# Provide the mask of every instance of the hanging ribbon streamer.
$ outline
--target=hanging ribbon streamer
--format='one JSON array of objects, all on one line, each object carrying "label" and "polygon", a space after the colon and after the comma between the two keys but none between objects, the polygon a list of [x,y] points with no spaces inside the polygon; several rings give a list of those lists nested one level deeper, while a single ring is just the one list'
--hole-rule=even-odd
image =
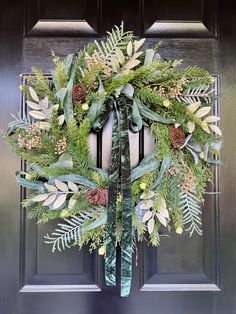
[{"label": "hanging ribbon streamer", "polygon": [[96,132],[97,131],[101,130],[108,118],[111,111],[113,112],[112,131],[112,147],[110,165],[108,196],[107,224],[106,235],[105,277],[106,284],[112,286],[116,285],[116,238],[117,200],[118,194],[122,194],[122,232],[121,255],[121,297],[129,296],[132,276],[132,219],[131,196],[131,169],[130,160],[129,137],[129,128],[133,133],[138,132],[141,128],[136,128],[131,116],[132,110],[132,103],[126,97],[121,97],[118,99],[110,99],[106,102],[105,106],[98,116],[93,126]]},{"label": "hanging ribbon streamer", "polygon": [[130,154],[129,142],[128,123],[129,125],[128,116],[128,112],[129,108],[126,103],[127,102],[122,102],[122,97],[119,102],[120,108],[120,150],[121,161],[120,165],[121,169],[121,191],[123,198],[122,225],[123,229],[122,232],[121,255],[121,296],[128,296],[130,292],[132,272],[132,224],[131,191],[131,177]]}]

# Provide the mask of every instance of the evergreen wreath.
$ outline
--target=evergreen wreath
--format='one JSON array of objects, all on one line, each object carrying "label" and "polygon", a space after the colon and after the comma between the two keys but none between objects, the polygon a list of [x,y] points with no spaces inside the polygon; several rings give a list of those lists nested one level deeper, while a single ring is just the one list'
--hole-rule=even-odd
[{"label": "evergreen wreath", "polygon": [[[18,171],[16,175],[17,181],[24,187],[34,191],[23,202],[23,206],[28,209],[28,217],[37,219],[37,223],[44,223],[54,219],[62,219],[53,233],[45,235],[45,242],[51,244],[52,251],[89,244],[91,250],[98,248],[98,253],[105,256],[105,276],[107,285],[116,285],[116,246],[121,245],[121,296],[127,296],[130,290],[132,270],[132,253],[139,241],[147,240],[152,246],[158,246],[160,239],[160,233],[168,232],[173,229],[180,235],[185,229],[191,235],[195,232],[201,235],[201,206],[208,181],[212,178],[210,165],[220,163],[216,157],[221,149],[222,133],[216,123],[221,119],[211,113],[215,98],[212,87],[214,79],[206,70],[196,66],[184,68],[180,67],[181,61],[177,60],[172,61],[161,58],[157,51],[157,47],[150,49],[142,48],[146,39],[135,40],[131,32],[125,32],[122,23],[120,27],[115,26],[104,41],[91,43],[78,53],[68,55],[63,61],[53,53],[55,68],[52,72],[52,79],[47,78],[38,68],[32,67],[34,75],[28,76],[26,84],[19,86],[26,98],[23,110],[14,117],[4,138],[16,153],[27,163],[26,171]],[[92,160],[89,148],[88,137],[91,132],[100,132],[110,115],[112,115],[112,152],[109,172],[96,166]],[[138,132],[145,126],[150,127],[155,141],[155,152],[144,157],[137,167],[131,170],[128,132]]]}]

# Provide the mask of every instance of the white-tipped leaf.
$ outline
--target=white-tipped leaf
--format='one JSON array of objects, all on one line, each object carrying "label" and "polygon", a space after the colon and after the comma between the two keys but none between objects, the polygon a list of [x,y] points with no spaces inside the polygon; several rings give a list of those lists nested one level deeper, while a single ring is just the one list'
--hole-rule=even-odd
[{"label": "white-tipped leaf", "polygon": [[159,204],[158,205],[160,210],[166,209],[167,205],[166,206],[166,202],[164,198],[165,197],[160,197],[159,200]]},{"label": "white-tipped leaf", "polygon": [[28,106],[32,109],[37,110],[41,110],[42,109],[41,106],[40,106],[34,102],[27,100],[26,102]]},{"label": "white-tipped leaf", "polygon": [[44,202],[42,205],[45,206],[47,206],[53,203],[55,200],[57,196],[56,192],[55,194],[50,195]]},{"label": "white-tipped leaf", "polygon": [[124,67],[125,69],[130,70],[132,69],[140,63],[140,60],[134,59],[135,60],[131,60],[128,62],[127,63]]},{"label": "white-tipped leaf", "polygon": [[125,58],[123,53],[120,48],[117,47],[116,50],[116,56],[118,60],[118,61],[121,65],[125,62]]},{"label": "white-tipped leaf", "polygon": [[159,213],[164,217],[167,219],[169,219],[169,213],[167,209],[168,208],[163,208],[165,209],[161,209]]},{"label": "white-tipped leaf", "polygon": [[210,125],[209,126],[213,132],[220,136],[222,136],[222,132],[218,126],[212,124]]},{"label": "white-tipped leaf", "polygon": [[140,197],[140,199],[150,199],[154,197],[155,196],[155,192],[153,191],[146,191],[148,192],[143,192]]},{"label": "white-tipped leaf", "polygon": [[69,189],[75,192],[79,191],[78,190],[78,186],[74,183],[70,181],[68,181],[68,185]]},{"label": "white-tipped leaf", "polygon": [[144,44],[145,40],[145,38],[143,38],[139,40],[135,40],[133,44],[134,46],[134,50],[136,53],[143,44]]},{"label": "white-tipped leaf", "polygon": [[45,130],[45,129],[49,129],[50,127],[51,126],[49,122],[41,121],[37,123],[39,123],[39,128]]},{"label": "white-tipped leaf", "polygon": [[167,225],[166,218],[160,214],[158,213],[156,213],[156,215],[161,224],[165,226],[166,228]]},{"label": "white-tipped leaf", "polygon": [[221,118],[217,116],[208,116],[204,121],[208,123],[212,123],[220,120]]},{"label": "white-tipped leaf", "polygon": [[61,125],[64,123],[65,119],[65,117],[63,113],[62,116],[61,114],[58,118],[58,122],[60,126]]},{"label": "white-tipped leaf", "polygon": [[143,218],[143,222],[145,222],[149,220],[152,216],[153,215],[152,211],[148,211],[144,214]]},{"label": "white-tipped leaf", "polygon": [[59,196],[55,201],[52,207],[52,209],[58,209],[65,203],[66,199],[66,194],[63,194]]},{"label": "white-tipped leaf", "polygon": [[136,59],[141,55],[143,54],[143,51],[138,52],[134,53],[134,56],[133,54],[132,59]]},{"label": "white-tipped leaf", "polygon": [[140,206],[140,209],[144,209],[144,210],[152,208],[154,201],[149,199],[148,200],[144,200]]},{"label": "white-tipped leaf", "polygon": [[188,108],[193,114],[199,107],[201,105],[198,103],[193,103],[189,105]]},{"label": "white-tipped leaf", "polygon": [[47,95],[42,101],[41,104],[43,108],[47,109],[49,105],[49,100]]},{"label": "white-tipped leaf", "polygon": [[195,129],[195,123],[191,121],[190,120],[187,124],[187,126],[189,133],[193,133],[193,132]]},{"label": "white-tipped leaf", "polygon": [[129,41],[127,47],[127,53],[129,57],[131,57],[133,52],[133,48],[132,43],[133,42]]},{"label": "white-tipped leaf", "polygon": [[30,86],[29,88],[29,92],[31,97],[33,101],[38,102],[39,102],[39,98],[38,98],[37,94],[34,89]]},{"label": "white-tipped leaf", "polygon": [[76,200],[72,198],[70,198],[68,204],[68,208],[69,210],[74,208],[75,204],[76,204]]},{"label": "white-tipped leaf", "polygon": [[148,221],[147,226],[149,234],[151,234],[152,233],[154,229],[154,225],[155,223],[154,218],[152,218]]},{"label": "white-tipped leaf", "polygon": [[68,191],[68,187],[66,183],[65,185],[65,183],[58,180],[55,180],[55,184],[57,188],[61,191],[66,192]]},{"label": "white-tipped leaf", "polygon": [[209,106],[201,108],[196,112],[196,116],[199,118],[200,118],[206,115],[210,112],[211,108],[212,107]]},{"label": "white-tipped leaf", "polygon": [[42,112],[41,111],[37,111],[31,110],[33,111],[29,111],[29,115],[38,120],[44,120],[46,119],[46,115]]},{"label": "white-tipped leaf", "polygon": [[32,200],[35,202],[40,202],[44,201],[48,198],[49,194],[42,194],[35,196]]},{"label": "white-tipped leaf", "polygon": [[53,185],[47,184],[49,183],[44,183],[44,185],[48,191],[53,192],[57,192],[58,191],[56,187]]}]

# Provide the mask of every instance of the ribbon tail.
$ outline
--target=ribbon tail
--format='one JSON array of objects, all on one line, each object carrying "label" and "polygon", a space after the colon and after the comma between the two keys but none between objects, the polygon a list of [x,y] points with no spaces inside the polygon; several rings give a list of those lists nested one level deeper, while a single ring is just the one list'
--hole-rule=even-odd
[{"label": "ribbon tail", "polygon": [[121,99],[122,102],[120,108],[120,125],[121,135],[120,139],[121,153],[121,189],[123,196],[123,201],[122,224],[123,228],[121,248],[121,296],[126,297],[129,295],[130,291],[132,276],[132,213],[131,190],[131,170],[130,159],[129,136],[129,122],[128,107],[124,99]]},{"label": "ribbon tail", "polygon": [[105,278],[106,284],[112,286],[116,285],[116,231],[116,216],[117,198],[119,186],[118,185],[119,180],[120,160],[120,156],[119,129],[119,116],[117,110],[113,113],[112,132],[112,149],[111,156],[109,181],[108,194],[108,202],[107,219],[106,242],[105,270]]}]

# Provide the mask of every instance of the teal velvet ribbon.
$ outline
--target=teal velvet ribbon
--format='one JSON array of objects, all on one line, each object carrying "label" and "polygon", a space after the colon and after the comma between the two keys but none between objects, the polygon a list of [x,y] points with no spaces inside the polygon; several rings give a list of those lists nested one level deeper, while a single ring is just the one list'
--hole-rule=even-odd
[{"label": "teal velvet ribbon", "polygon": [[106,103],[105,106],[98,116],[93,126],[96,131],[100,130],[107,120],[111,111],[113,112],[112,131],[112,146],[109,177],[108,198],[107,223],[106,236],[105,276],[106,284],[112,286],[116,285],[116,242],[117,198],[118,194],[122,194],[122,232],[121,255],[121,297],[129,296],[132,277],[132,219],[131,196],[131,168],[130,161],[129,138],[129,129],[133,132],[137,132],[139,131],[132,122],[132,101],[125,97],[121,97],[117,99],[110,98]]}]

